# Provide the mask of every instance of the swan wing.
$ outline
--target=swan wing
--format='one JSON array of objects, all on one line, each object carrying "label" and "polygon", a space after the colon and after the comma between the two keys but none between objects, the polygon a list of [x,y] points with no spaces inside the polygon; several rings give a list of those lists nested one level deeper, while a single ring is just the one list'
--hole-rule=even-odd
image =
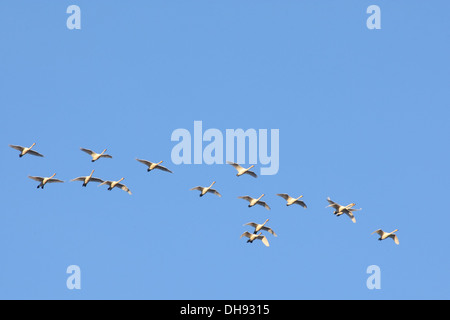
[{"label": "swan wing", "polygon": [[101,158],[106,158],[110,159],[114,158],[110,155],[108,154],[104,154],[99,157]]},{"label": "swan wing", "polygon": [[258,177],[256,173],[252,171],[246,171],[245,174],[247,174],[255,178],[257,178]]},{"label": "swan wing", "polygon": [[270,246],[268,241],[266,237],[261,235],[256,238],[262,240],[263,244],[267,247],[268,247]]},{"label": "swan wing", "polygon": [[398,246],[399,244],[399,240],[397,235],[396,234],[392,234],[388,237],[391,238],[395,241],[395,242]]},{"label": "swan wing", "polygon": [[232,166],[238,171],[245,170],[243,167],[238,164],[233,162],[227,161],[227,165],[228,164]]},{"label": "swan wing", "polygon": [[245,236],[246,237],[250,238],[252,235],[252,234],[246,231],[247,232],[245,232],[239,237],[241,238]]},{"label": "swan wing", "polygon": [[250,226],[255,228],[259,225],[253,222],[250,222],[243,225],[244,226]]},{"label": "swan wing", "polygon": [[33,150],[30,150],[29,149],[28,154],[39,157],[44,157],[43,155]]},{"label": "swan wing", "polygon": [[200,186],[196,186],[198,187],[195,187],[189,190],[192,190],[190,191],[197,190],[202,192],[204,188]]},{"label": "swan wing", "polygon": [[295,201],[295,204],[299,205],[306,209],[307,209],[307,205],[305,204],[306,203],[300,200],[296,200],[298,201]]},{"label": "swan wing", "polygon": [[153,163],[149,161],[140,159],[136,159],[137,161],[147,166],[148,167],[150,167]]},{"label": "swan wing", "polygon": [[105,182],[101,179],[92,177],[90,180],[92,182],[102,183]]},{"label": "swan wing", "polygon": [[238,199],[242,199],[247,201],[250,202],[253,200],[255,200],[249,196],[241,196],[243,197],[238,197]]},{"label": "swan wing", "polygon": [[9,147],[10,147],[21,152],[26,148],[20,146],[14,145],[9,145]]},{"label": "swan wing", "polygon": [[272,210],[271,209],[267,204],[266,202],[262,201],[258,201],[257,204],[264,207],[268,210]]},{"label": "swan wing", "polygon": [[281,197],[287,201],[291,198],[288,194],[277,194],[277,196]]},{"label": "swan wing", "polygon": [[126,192],[130,195],[132,195],[132,194],[129,188],[126,186],[122,184],[117,184],[116,187]]},{"label": "swan wing", "polygon": [[95,152],[89,149],[81,148],[80,149],[80,150],[90,155],[91,155],[91,156],[96,154]]},{"label": "swan wing", "polygon": [[351,213],[353,212],[347,211],[344,213],[349,216],[354,224],[355,222],[356,224],[356,220],[353,214]]},{"label": "swan wing", "polygon": [[40,182],[42,182],[45,178],[42,177],[28,176],[30,179]]},{"label": "swan wing", "polygon": [[327,207],[332,207],[338,210],[340,207],[340,205],[336,203],[329,198],[326,200],[328,201],[330,205],[326,207],[329,208]]},{"label": "swan wing", "polygon": [[77,177],[79,178],[72,179],[71,182],[78,181],[83,181],[84,182],[86,178],[87,177]]},{"label": "swan wing", "polygon": [[50,179],[46,182],[49,183],[64,183],[64,181],[57,179]]},{"label": "swan wing", "polygon": [[222,197],[222,196],[217,190],[213,189],[210,189],[209,188],[208,193],[212,193],[220,197]]},{"label": "swan wing", "polygon": [[158,169],[166,172],[173,173],[172,171],[165,167],[160,165],[159,165],[154,169]]},{"label": "swan wing", "polygon": [[277,235],[271,228],[267,227],[263,226],[265,227],[262,227],[262,229],[270,233],[276,237],[277,237]]},{"label": "swan wing", "polygon": [[374,231],[371,235],[375,234],[376,233],[381,236],[385,235],[384,234],[384,231],[381,229]]}]

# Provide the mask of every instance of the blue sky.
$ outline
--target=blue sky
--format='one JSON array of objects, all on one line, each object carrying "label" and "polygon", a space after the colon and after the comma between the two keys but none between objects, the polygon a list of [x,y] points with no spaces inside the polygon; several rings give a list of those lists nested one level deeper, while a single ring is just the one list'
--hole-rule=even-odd
[{"label": "blue sky", "polygon": [[[434,1],[432,5],[423,1],[168,1],[7,1],[0,2],[0,100],[2,124],[0,131],[3,177],[0,217],[0,299],[450,299],[450,268],[447,203],[450,178],[448,168],[450,153],[446,140],[449,136],[450,4],[446,1]],[[173,165],[171,133],[180,127],[192,131],[195,120],[203,121],[203,129],[280,129],[280,171],[274,176],[236,178],[234,169],[226,165]],[[262,222],[268,218],[278,237],[269,236],[270,249],[258,242],[248,244],[238,236],[250,228],[241,226],[249,221]],[[86,189],[68,180],[90,173],[94,168],[96,177],[115,181],[123,177],[134,195],[117,190],[110,192],[91,183]],[[347,217],[336,218],[326,206],[327,196],[344,205],[354,201],[362,209],[355,225]],[[71,265],[81,266],[82,289],[71,291],[66,288],[66,268]],[[367,7],[374,3],[381,7],[382,30],[367,30]],[[68,30],[66,8],[74,3],[81,7],[82,30]],[[20,160],[9,144],[29,146],[34,142],[45,158],[25,157]],[[236,197],[249,194],[256,197],[263,193],[272,210],[250,208]],[[28,175],[47,176],[53,175],[68,182],[38,190]],[[367,269],[371,264],[381,267],[381,290],[367,290]],[[150,172],[133,159],[138,157],[157,162],[161,160],[175,173]],[[189,188],[209,184],[214,180],[223,197],[200,197]],[[302,195],[310,208],[288,207],[275,193]],[[400,247],[389,240],[380,243],[372,232],[380,228],[389,231],[399,228]],[[80,147],[102,151],[105,147],[114,158],[91,163]]]}]

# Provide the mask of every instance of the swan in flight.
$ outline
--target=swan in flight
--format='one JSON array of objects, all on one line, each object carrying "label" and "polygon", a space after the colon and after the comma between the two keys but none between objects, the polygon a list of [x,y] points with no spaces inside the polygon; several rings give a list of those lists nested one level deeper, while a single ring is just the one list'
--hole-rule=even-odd
[{"label": "swan in flight", "polygon": [[44,186],[48,183],[63,183],[65,182],[54,178],[56,174],[56,173],[49,177],[45,177],[47,178],[41,177],[29,176],[30,179],[40,182],[41,183],[37,186],[38,190],[40,188],[44,189]]},{"label": "swan in flight", "polygon": [[200,197],[202,197],[206,194],[208,193],[212,193],[220,197],[222,197],[222,196],[217,190],[213,189],[211,189],[212,187],[216,182],[215,181],[208,187],[204,187],[198,186],[194,188],[191,189],[191,191],[193,190],[197,190],[201,192],[200,195]]},{"label": "swan in flight", "polygon": [[8,146],[16,150],[20,151],[19,157],[21,158],[22,157],[27,154],[28,154],[40,157],[44,157],[43,155],[33,150],[31,150],[36,144],[37,143],[33,143],[31,147],[27,148],[21,146],[11,145]]},{"label": "swan in flight", "polygon": [[307,206],[304,201],[298,200],[304,197],[302,196],[301,196],[297,198],[293,198],[291,197],[287,194],[277,194],[277,196],[279,196],[286,200],[287,202],[287,206],[292,206],[290,205],[296,204],[301,206],[306,209],[307,207]]},{"label": "swan in flight", "polygon": [[264,207],[268,210],[270,210],[270,207],[264,201],[260,201],[261,198],[265,196],[264,194],[259,197],[260,198],[255,199],[249,196],[238,197],[239,199],[243,199],[249,202],[249,203],[248,207],[252,207],[258,204]]},{"label": "swan in flight", "polygon": [[108,150],[107,149],[103,150],[103,152],[99,154],[91,150],[83,148],[80,148],[80,150],[88,154],[92,157],[92,162],[94,162],[100,159],[101,158],[107,158],[111,159],[113,157],[104,153]]},{"label": "swan in flight", "polygon": [[356,220],[353,214],[353,212],[363,210],[361,209],[351,209],[357,204],[353,203],[352,203],[346,206],[342,206],[334,202],[329,198],[326,200],[331,204],[325,208],[327,208],[331,207],[335,209],[334,213],[336,216],[340,216],[344,214],[348,215],[351,219],[353,223],[356,223]]},{"label": "swan in flight", "polygon": [[92,170],[91,174],[89,176],[74,178],[76,179],[71,180],[72,182],[75,181],[82,181],[83,183],[82,187],[86,187],[88,183],[92,181],[92,182],[103,183],[104,181],[100,179],[92,177],[95,170]]},{"label": "swan in flight", "polygon": [[261,232],[258,234],[252,234],[246,231],[239,237],[241,238],[245,236],[246,237],[250,239],[246,242],[249,243],[253,243],[254,240],[262,240],[263,244],[267,247],[269,247],[269,243],[266,237],[262,235],[262,232]]},{"label": "swan in flight", "polygon": [[161,161],[158,163],[154,163],[146,160],[136,159],[136,160],[145,165],[148,167],[147,171],[149,172],[155,169],[158,169],[166,172],[173,173],[172,171],[165,167],[160,165],[163,161]]},{"label": "swan in flight", "polygon": [[266,231],[270,233],[276,237],[277,237],[277,234],[270,228],[265,226],[265,224],[270,220],[268,219],[262,224],[257,224],[253,222],[251,222],[243,225],[246,226],[248,226],[247,225],[255,228],[254,234],[256,234],[261,230],[262,230]]},{"label": "swan in flight", "polygon": [[132,194],[128,187],[127,187],[119,182],[121,182],[125,179],[123,178],[122,178],[118,181],[105,181],[103,182],[98,186],[107,185],[109,186],[108,190],[110,191],[116,187],[126,192],[130,195],[132,195]]},{"label": "swan in flight", "polygon": [[399,245],[399,241],[398,236],[394,233],[398,232],[398,229],[397,229],[390,233],[387,233],[380,229],[372,233],[372,235],[376,233],[381,236],[380,237],[378,240],[381,241],[386,239],[389,238],[393,239],[397,245]]},{"label": "swan in flight", "polygon": [[246,169],[241,166],[240,165],[233,162],[227,161],[227,165],[228,164],[232,166],[238,171],[237,175],[238,177],[243,175],[246,174],[250,175],[255,178],[259,177],[257,175],[257,174],[252,171],[249,170],[255,166],[253,165]]}]

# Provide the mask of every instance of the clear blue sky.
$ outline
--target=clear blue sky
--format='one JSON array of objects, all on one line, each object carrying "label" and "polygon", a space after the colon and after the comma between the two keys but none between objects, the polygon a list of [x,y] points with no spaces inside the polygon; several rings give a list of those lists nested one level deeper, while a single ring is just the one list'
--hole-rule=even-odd
[{"label": "clear blue sky", "polygon": [[[0,2],[0,84],[2,173],[0,223],[0,298],[55,299],[450,299],[449,224],[448,202],[450,190],[449,106],[450,6],[449,1],[281,1],[17,1],[9,0]],[[174,165],[171,161],[171,133],[178,128],[193,130],[194,120],[201,120],[205,129],[280,129],[280,171],[274,176],[236,178],[234,168],[226,165]],[[133,195],[117,190],[109,192],[92,184],[83,189],[80,182],[51,185],[40,191],[28,175],[49,176],[54,173],[65,181],[90,173],[93,168],[97,177],[118,180],[123,176]],[[269,236],[270,249],[257,242],[248,245],[239,235],[250,228],[241,226],[249,221],[262,222],[268,218],[278,237]],[[347,217],[336,218],[326,206],[327,196],[343,204],[354,202],[363,209],[354,225]],[[79,265],[82,273],[82,290],[73,292],[66,288],[67,266]],[[382,10],[382,30],[368,30],[366,8],[376,3]],[[66,8],[74,3],[81,7],[82,30],[68,30]],[[372,264],[381,267],[381,290],[368,291],[366,268]],[[157,172],[148,173],[135,157],[164,162],[175,174]],[[93,163],[78,148],[107,149],[114,158]],[[272,211],[251,207],[237,196],[263,194]],[[211,195],[201,198],[189,188],[209,184],[215,180],[223,199]],[[310,208],[288,207],[275,193],[302,195]],[[399,228],[400,247],[389,240],[380,243],[372,232],[380,228],[389,231]],[[22,157],[7,144],[32,145],[46,158]]]}]

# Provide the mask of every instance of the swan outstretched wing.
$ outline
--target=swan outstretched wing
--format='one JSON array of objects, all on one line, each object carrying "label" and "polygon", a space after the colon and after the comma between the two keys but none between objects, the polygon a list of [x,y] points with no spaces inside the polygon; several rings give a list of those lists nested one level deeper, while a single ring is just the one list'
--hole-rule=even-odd
[{"label": "swan outstretched wing", "polygon": [[83,181],[84,182],[86,178],[87,177],[77,177],[79,178],[72,179],[71,182],[78,181]]},{"label": "swan outstretched wing", "polygon": [[91,156],[96,154],[95,152],[89,149],[81,148],[80,149],[80,150],[90,155],[91,155]]},{"label": "swan outstretched wing", "polygon": [[375,234],[376,233],[381,236],[385,235],[384,234],[384,231],[381,229],[374,231],[371,235]]},{"label": "swan outstretched wing", "polygon": [[253,222],[250,222],[243,225],[244,226],[250,226],[254,228],[255,228],[259,225]]},{"label": "swan outstretched wing", "polygon": [[246,231],[247,232],[245,232],[239,237],[241,238],[245,236],[246,237],[251,238],[252,234]]},{"label": "swan outstretched wing", "polygon": [[350,217],[353,223],[356,223],[356,220],[353,214],[351,213],[353,212],[347,211],[346,210],[345,214]]},{"label": "swan outstretched wing", "polygon": [[10,147],[21,152],[26,148],[20,146],[14,145],[9,145],[9,147]]},{"label": "swan outstretched wing", "polygon": [[153,163],[149,161],[140,159],[136,159],[137,161],[147,166],[148,167],[150,167]]},{"label": "swan outstretched wing", "polygon": [[92,177],[90,180],[92,182],[101,183],[105,182],[101,179]]},{"label": "swan outstretched wing", "polygon": [[396,234],[392,234],[388,237],[391,238],[395,241],[395,242],[398,246],[399,244],[399,240],[397,235]]},{"label": "swan outstretched wing", "polygon": [[159,165],[154,168],[157,169],[167,172],[172,173],[173,173],[172,171],[165,167],[160,165]]},{"label": "swan outstretched wing", "polygon": [[195,190],[203,192],[203,190],[204,188],[200,186],[196,186],[198,187],[195,187],[189,190],[191,190],[191,191]]},{"label": "swan outstretched wing", "polygon": [[291,198],[288,194],[277,194],[277,196],[281,197],[287,201]]},{"label": "swan outstretched wing", "polygon": [[306,209],[307,209],[307,207],[306,203],[300,200],[298,200],[293,203],[301,206]]},{"label": "swan outstretched wing", "polygon": [[257,178],[258,177],[256,173],[252,171],[248,170],[250,171],[246,171],[245,174],[247,174],[255,178]]},{"label": "swan outstretched wing", "polygon": [[126,192],[130,195],[132,195],[132,194],[129,188],[124,185],[119,183],[119,184],[116,185],[116,187]]},{"label": "swan outstretched wing", "polygon": [[277,237],[277,235],[271,228],[267,227],[263,226],[265,227],[262,227],[262,229],[270,233],[276,237]]},{"label": "swan outstretched wing", "polygon": [[326,200],[328,201],[330,205],[325,208],[327,208],[332,207],[338,210],[341,206],[333,201],[329,198]]},{"label": "swan outstretched wing", "polygon": [[40,157],[44,157],[43,155],[33,150],[29,150],[27,153],[34,156]]},{"label": "swan outstretched wing", "polygon": [[238,164],[233,162],[227,161],[227,165],[228,164],[234,167],[238,172],[246,169],[243,168],[243,167]]},{"label": "swan outstretched wing", "polygon": [[39,182],[41,182],[46,178],[41,177],[31,176],[27,176],[31,179]]},{"label": "swan outstretched wing", "polygon": [[108,154],[104,154],[99,157],[101,158],[106,158],[110,159],[114,158],[110,155]]},{"label": "swan outstretched wing", "polygon": [[266,237],[261,235],[256,237],[258,238],[257,239],[261,240],[266,247],[269,247],[270,246],[268,241]]},{"label": "swan outstretched wing", "polygon": [[210,189],[209,188],[208,193],[212,193],[220,197],[222,197],[222,196],[217,190],[213,189]]},{"label": "swan outstretched wing", "polygon": [[238,197],[238,199],[242,199],[247,201],[250,202],[253,200],[255,200],[249,196],[241,196],[243,197]]},{"label": "swan outstretched wing", "polygon": [[64,183],[64,181],[57,179],[50,179],[46,182],[49,183]]},{"label": "swan outstretched wing", "polygon": [[257,204],[264,207],[268,210],[272,210],[271,209],[267,204],[266,202],[262,201],[258,201]]}]

